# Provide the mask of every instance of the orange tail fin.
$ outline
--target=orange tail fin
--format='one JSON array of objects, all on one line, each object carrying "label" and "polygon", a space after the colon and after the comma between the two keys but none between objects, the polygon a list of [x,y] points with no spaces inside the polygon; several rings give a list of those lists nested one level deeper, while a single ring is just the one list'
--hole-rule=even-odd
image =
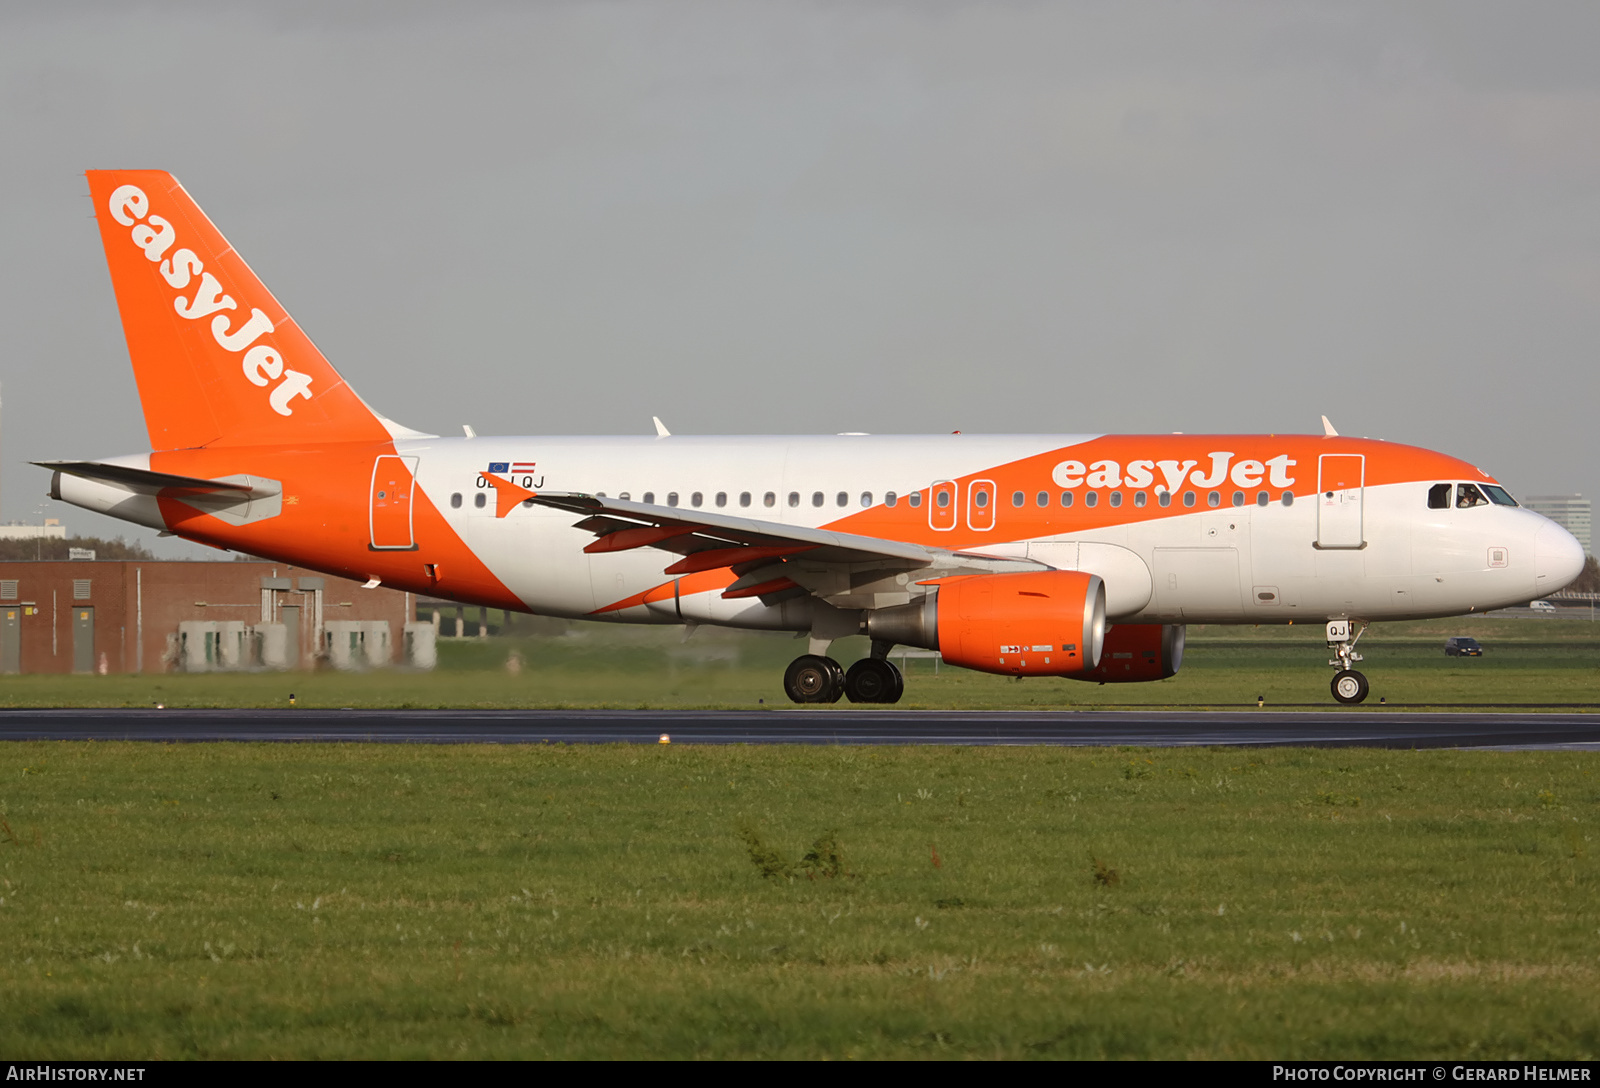
[{"label": "orange tail fin", "polygon": [[349,387],[174,178],[164,171],[89,171],[87,175],[152,446],[156,450],[204,446],[343,441],[385,441],[391,436],[383,422]]}]

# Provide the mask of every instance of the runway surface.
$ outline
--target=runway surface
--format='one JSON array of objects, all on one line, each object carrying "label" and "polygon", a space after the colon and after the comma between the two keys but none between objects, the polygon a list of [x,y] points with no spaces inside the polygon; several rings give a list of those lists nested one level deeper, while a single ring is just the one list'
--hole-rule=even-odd
[{"label": "runway surface", "polygon": [[677,744],[779,743],[804,744],[1076,745],[1080,746],[1299,745],[1410,748],[1471,747],[1600,749],[1600,714],[1487,711],[1464,713],[1342,710],[1287,712],[1252,709],[1025,712],[864,710],[841,708],[755,711],[455,710],[233,710],[85,709],[0,711],[0,740],[131,740],[155,742],[528,743],[657,743],[664,732]]}]

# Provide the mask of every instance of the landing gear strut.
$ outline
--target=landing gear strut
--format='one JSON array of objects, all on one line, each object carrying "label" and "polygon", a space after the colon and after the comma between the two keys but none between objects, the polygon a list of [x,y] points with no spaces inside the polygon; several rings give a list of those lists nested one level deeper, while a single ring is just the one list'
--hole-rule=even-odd
[{"label": "landing gear strut", "polygon": [[1369,691],[1369,684],[1365,676],[1351,667],[1353,663],[1362,661],[1363,657],[1353,649],[1368,625],[1362,621],[1352,637],[1349,620],[1334,620],[1327,623],[1327,646],[1336,655],[1328,661],[1337,671],[1330,685],[1333,697],[1339,702],[1345,704],[1359,704],[1367,698]]}]

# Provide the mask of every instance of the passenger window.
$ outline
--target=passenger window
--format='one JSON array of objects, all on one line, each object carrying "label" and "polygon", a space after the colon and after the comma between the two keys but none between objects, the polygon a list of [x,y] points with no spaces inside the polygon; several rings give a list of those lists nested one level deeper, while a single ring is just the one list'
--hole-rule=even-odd
[{"label": "passenger window", "polygon": [[1183,503],[1185,507],[1194,507],[1196,502],[1196,496],[1194,492],[1190,491],[1185,491],[1183,498]]},{"label": "passenger window", "polygon": [[[748,492],[742,492],[739,497],[739,503],[740,507],[745,508],[749,507],[752,502],[752,495]],[[768,504],[771,505],[770,498]]]},{"label": "passenger window", "polygon": [[1158,501],[1160,506],[1165,507],[1170,506],[1172,497],[1170,492],[1164,490],[1158,493]]},{"label": "passenger window", "polygon": [[1292,506],[1294,503],[1294,496],[1292,492],[1286,492],[1283,493],[1281,501],[1283,506],[1288,507]]},{"label": "passenger window", "polygon": [[655,501],[655,496],[653,492],[648,491],[642,494],[641,502],[647,505],[654,505]]},{"label": "passenger window", "polygon": [[770,508],[774,506],[776,501],[776,495],[772,492],[765,492],[763,499],[764,506]]},{"label": "passenger window", "polygon": [[1256,500],[1257,507],[1266,507],[1269,503],[1269,493],[1265,491],[1259,491]]},{"label": "passenger window", "polygon": [[1020,491],[1015,491],[1012,497],[1012,505],[1015,507],[1021,507],[1025,504],[1026,498],[1025,494]]},{"label": "passenger window", "polygon": [[452,508],[460,508],[463,503],[463,498],[461,493],[458,492],[451,495],[450,504]]},{"label": "passenger window", "polygon": [[1135,493],[1134,498],[1134,506],[1141,508],[1147,505],[1148,498],[1145,492],[1140,491]]},{"label": "passenger window", "polygon": [[1441,483],[1431,486],[1428,492],[1427,506],[1431,509],[1447,509],[1450,504],[1450,497],[1452,485],[1448,483]]},{"label": "passenger window", "polygon": [[1064,508],[1071,507],[1074,502],[1074,496],[1073,492],[1067,491],[1063,491],[1060,495],[1060,505]]},{"label": "passenger window", "polygon": [[860,497],[861,507],[867,508],[872,506],[872,494],[869,492],[863,492]]},{"label": "passenger window", "polygon": [[844,507],[848,505],[848,493],[841,491],[836,495],[836,504],[840,507]]},{"label": "passenger window", "polygon": [[913,492],[908,497],[909,505],[914,508],[920,507],[922,503],[922,497],[920,492]]},{"label": "passenger window", "polygon": [[813,507],[822,507],[825,501],[825,497],[823,493],[819,491],[813,493],[811,500]]},{"label": "passenger window", "polygon": [[1458,508],[1469,508],[1488,504],[1488,500],[1474,484],[1458,484],[1456,504]]},{"label": "passenger window", "polygon": [[619,493],[619,499],[624,501],[628,501],[632,498],[629,492],[624,491],[624,492]]},{"label": "passenger window", "polygon": [[1245,505],[1245,494],[1241,491],[1237,491],[1233,493],[1231,501],[1234,507],[1241,507]]},{"label": "passenger window", "polygon": [[475,494],[474,504],[477,508],[481,509],[486,506],[486,494],[481,491]]},{"label": "passenger window", "polygon": [[1036,505],[1041,508],[1049,507],[1049,492],[1041,491],[1036,494]]},{"label": "passenger window", "polygon": [[787,505],[792,508],[794,507],[798,507],[800,500],[800,496],[798,492],[790,492],[787,498]]},{"label": "passenger window", "polygon": [[1119,491],[1112,491],[1109,496],[1109,504],[1113,507],[1120,507],[1123,499],[1123,494]]},{"label": "passenger window", "polygon": [[884,498],[885,505],[891,508],[897,506],[898,497],[896,492],[891,491],[885,493]]},{"label": "passenger window", "polygon": [[1213,491],[1208,494],[1208,505],[1213,508],[1219,506],[1221,501],[1220,492]]},{"label": "passenger window", "polygon": [[1085,495],[1085,505],[1088,507],[1093,507],[1097,505],[1098,501],[1098,493],[1094,491],[1087,491]]},{"label": "passenger window", "polygon": [[671,492],[667,494],[666,503],[668,507],[677,507],[679,503],[679,494],[675,492]]},{"label": "passenger window", "polygon": [[720,508],[726,506],[727,502],[727,494],[724,492],[718,492],[715,497],[715,505]]},{"label": "passenger window", "polygon": [[703,500],[703,495],[699,491],[691,494],[691,505],[695,508],[701,507]]},{"label": "passenger window", "polygon": [[950,492],[946,489],[941,489],[936,494],[936,501],[938,506],[942,508],[948,507],[950,503]]}]

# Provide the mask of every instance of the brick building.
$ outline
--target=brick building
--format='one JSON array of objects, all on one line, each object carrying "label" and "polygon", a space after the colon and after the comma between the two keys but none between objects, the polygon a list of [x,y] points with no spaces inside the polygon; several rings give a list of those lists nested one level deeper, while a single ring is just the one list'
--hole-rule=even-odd
[{"label": "brick building", "polygon": [[262,668],[310,668],[322,663],[348,669],[401,665],[429,668],[434,664],[435,627],[413,623],[412,594],[379,587],[369,590],[354,582],[266,561],[126,561],[0,562],[0,673],[228,671]]}]

